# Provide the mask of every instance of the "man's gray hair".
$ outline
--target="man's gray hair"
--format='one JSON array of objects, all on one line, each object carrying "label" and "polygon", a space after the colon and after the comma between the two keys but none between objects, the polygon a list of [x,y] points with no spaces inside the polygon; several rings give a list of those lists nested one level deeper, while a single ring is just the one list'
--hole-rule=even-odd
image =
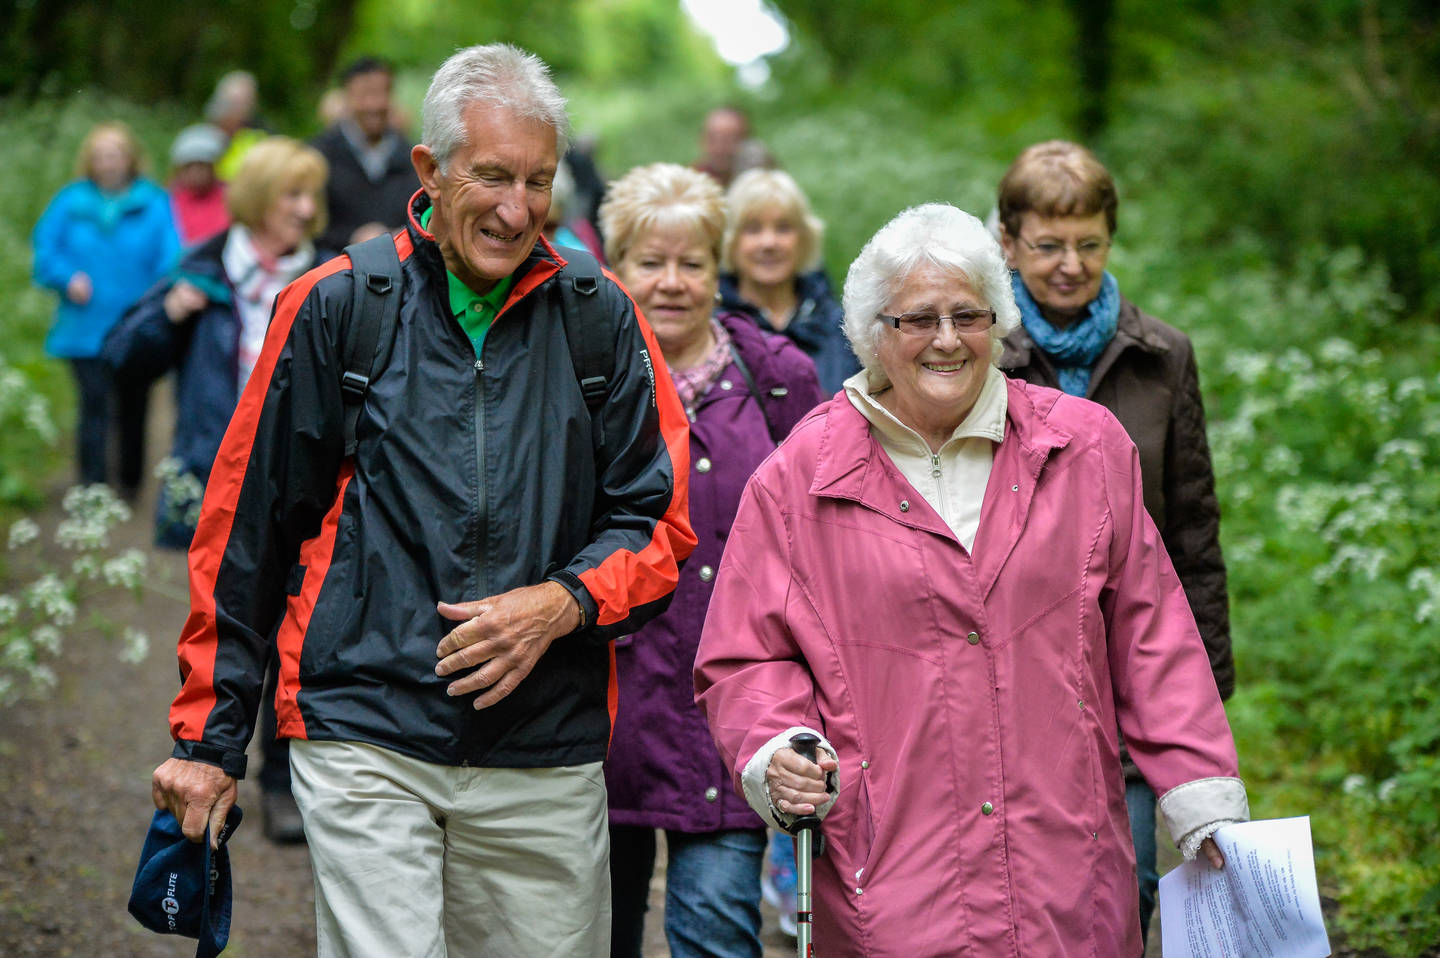
[{"label": "man's gray hair", "polygon": [[557,156],[563,156],[568,145],[569,121],[565,99],[551,77],[549,68],[541,59],[510,44],[496,43],[462,48],[446,60],[434,74],[422,106],[422,141],[433,153],[442,174],[448,172],[448,161],[456,150],[468,141],[464,115],[472,104],[485,103],[500,106],[522,117],[540,120],[555,129],[557,140]]},{"label": "man's gray hair", "polygon": [[1000,356],[1000,340],[1021,322],[1005,258],[998,243],[977,218],[948,204],[932,203],[905,209],[871,237],[849,268],[843,291],[844,331],[855,354],[867,369],[878,369],[876,346],[884,326],[878,317],[913,273],[929,266],[965,279],[996,314],[991,332],[992,362]]}]

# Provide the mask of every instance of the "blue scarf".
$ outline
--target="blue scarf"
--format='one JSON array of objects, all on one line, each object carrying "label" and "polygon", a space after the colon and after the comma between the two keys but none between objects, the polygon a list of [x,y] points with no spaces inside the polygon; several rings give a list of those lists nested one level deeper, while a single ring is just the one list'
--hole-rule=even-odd
[{"label": "blue scarf", "polygon": [[1084,397],[1088,388],[1094,363],[1113,338],[1117,329],[1120,300],[1117,282],[1108,271],[1104,273],[1099,295],[1087,305],[1085,315],[1065,329],[1058,329],[1047,321],[1017,272],[1011,271],[1012,285],[1024,327],[1037,347],[1047,354],[1056,364],[1061,389],[1068,394]]}]

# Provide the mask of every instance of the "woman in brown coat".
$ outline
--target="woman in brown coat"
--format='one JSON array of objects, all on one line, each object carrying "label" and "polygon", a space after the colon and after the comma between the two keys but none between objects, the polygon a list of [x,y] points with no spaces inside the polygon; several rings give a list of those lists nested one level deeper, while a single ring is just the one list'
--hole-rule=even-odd
[{"label": "woman in brown coat", "polygon": [[[1160,531],[1199,627],[1221,697],[1228,698],[1234,687],[1225,568],[1219,540],[1219,514],[1193,346],[1184,333],[1144,313],[1119,293],[1117,282],[1105,269],[1116,222],[1118,199],[1111,175],[1089,151],[1073,142],[1048,141],[1022,151],[1001,181],[998,200],[1001,241],[1012,271],[1012,282],[1023,323],[1006,336],[999,366],[1011,376],[1093,400],[1113,411],[1139,450],[1145,506]],[[1137,855],[1142,931],[1147,930],[1156,892],[1155,796],[1126,756],[1127,798]]]}]

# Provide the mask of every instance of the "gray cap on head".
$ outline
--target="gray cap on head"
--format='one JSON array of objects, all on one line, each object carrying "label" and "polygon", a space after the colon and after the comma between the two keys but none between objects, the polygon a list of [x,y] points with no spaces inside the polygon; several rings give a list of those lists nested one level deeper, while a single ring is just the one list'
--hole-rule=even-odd
[{"label": "gray cap on head", "polygon": [[223,154],[227,145],[227,137],[219,128],[207,123],[200,123],[186,127],[177,135],[170,149],[170,164],[175,167],[195,162],[215,163]]}]

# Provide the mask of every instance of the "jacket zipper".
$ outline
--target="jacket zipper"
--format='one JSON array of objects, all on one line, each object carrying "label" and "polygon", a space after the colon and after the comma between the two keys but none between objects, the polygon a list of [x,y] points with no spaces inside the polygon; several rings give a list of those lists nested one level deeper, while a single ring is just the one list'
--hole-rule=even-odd
[{"label": "jacket zipper", "polygon": [[487,524],[487,506],[485,444],[485,414],[483,386],[484,361],[477,357],[473,363],[475,392],[474,413],[474,453],[477,472],[477,483],[475,507],[476,534],[475,538],[474,571],[475,599],[482,599],[489,595],[488,578],[485,573],[485,551],[484,546]]}]

